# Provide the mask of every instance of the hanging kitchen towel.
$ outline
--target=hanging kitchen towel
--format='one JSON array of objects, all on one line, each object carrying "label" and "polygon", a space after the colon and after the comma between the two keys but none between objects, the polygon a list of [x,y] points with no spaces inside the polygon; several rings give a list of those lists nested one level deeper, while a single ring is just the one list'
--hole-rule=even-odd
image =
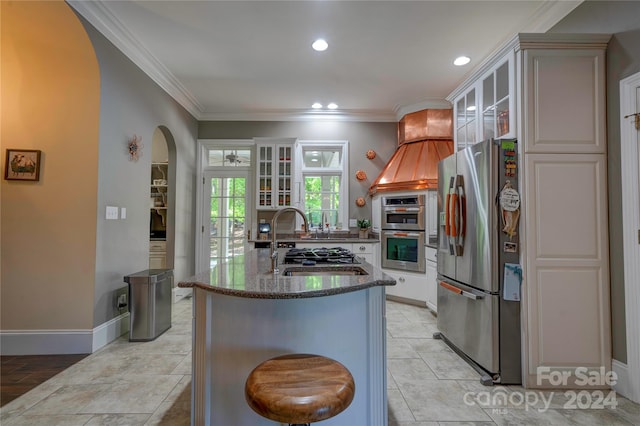
[{"label": "hanging kitchen towel", "polygon": [[511,301],[521,301],[521,295],[522,269],[519,264],[505,263],[504,270],[504,284],[503,299]]}]

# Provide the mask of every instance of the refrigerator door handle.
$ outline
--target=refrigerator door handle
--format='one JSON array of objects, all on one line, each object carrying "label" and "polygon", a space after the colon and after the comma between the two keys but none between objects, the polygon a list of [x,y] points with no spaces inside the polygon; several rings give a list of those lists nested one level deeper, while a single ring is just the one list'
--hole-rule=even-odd
[{"label": "refrigerator door handle", "polygon": [[463,290],[455,286],[450,284],[443,281],[440,281],[439,285],[444,288],[452,292],[468,298],[474,300],[478,300],[483,298],[483,296],[479,295],[466,291]]},{"label": "refrigerator door handle", "polygon": [[464,179],[462,175],[458,175],[456,178],[456,189],[455,187],[457,205],[456,208],[457,214],[458,232],[456,238],[455,250],[457,256],[463,256],[464,243],[466,231],[466,197],[464,185]]},{"label": "refrigerator door handle", "polygon": [[455,188],[456,178],[455,176],[451,176],[448,190],[446,196],[445,230],[445,234],[447,235],[450,255],[456,256],[456,236],[457,234],[455,221],[456,217],[455,211],[456,207],[456,199]]}]

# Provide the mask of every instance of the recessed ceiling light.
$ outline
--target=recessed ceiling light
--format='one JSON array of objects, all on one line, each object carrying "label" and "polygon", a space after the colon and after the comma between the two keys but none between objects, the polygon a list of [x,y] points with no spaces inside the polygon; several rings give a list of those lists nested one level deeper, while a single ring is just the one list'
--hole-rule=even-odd
[{"label": "recessed ceiling light", "polygon": [[328,47],[328,43],[323,39],[317,39],[317,40],[313,42],[312,47],[314,50],[319,51],[325,51]]},{"label": "recessed ceiling light", "polygon": [[312,108],[315,109],[319,109],[323,107],[324,106],[320,103],[316,102],[312,104]]},{"label": "recessed ceiling light", "polygon": [[465,56],[461,56],[457,58],[456,58],[453,63],[457,66],[461,66],[465,65],[469,63],[471,59],[469,57]]},{"label": "recessed ceiling light", "polygon": [[337,109],[338,107],[338,105],[337,104],[332,102],[333,103],[329,103],[327,106],[328,109]]}]

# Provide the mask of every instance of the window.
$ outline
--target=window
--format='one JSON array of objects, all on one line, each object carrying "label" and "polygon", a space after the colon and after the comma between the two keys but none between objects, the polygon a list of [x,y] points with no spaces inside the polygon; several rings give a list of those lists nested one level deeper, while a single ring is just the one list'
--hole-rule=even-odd
[{"label": "window", "polygon": [[251,167],[251,151],[248,149],[214,148],[207,148],[207,166],[212,167]]},{"label": "window", "polygon": [[298,141],[296,148],[296,182],[300,182],[300,196],[301,208],[306,214],[311,229],[323,229],[327,224],[333,229],[341,228],[343,223],[347,222],[348,210],[348,182],[345,178],[348,174],[348,163],[347,154],[348,143],[344,141]]}]

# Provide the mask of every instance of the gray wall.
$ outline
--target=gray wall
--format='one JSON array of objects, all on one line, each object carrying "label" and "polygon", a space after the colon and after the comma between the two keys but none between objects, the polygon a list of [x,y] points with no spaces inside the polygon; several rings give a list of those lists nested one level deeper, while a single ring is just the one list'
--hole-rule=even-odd
[{"label": "gray wall", "polygon": [[[349,140],[349,146],[349,218],[366,218],[371,219],[371,200],[367,195],[368,189],[397,147],[397,122],[339,122],[322,120],[310,122],[268,122],[264,121],[254,122],[229,121],[225,122],[211,121],[199,122],[198,139],[250,139],[254,137],[278,137],[297,138],[303,140]],[[359,182],[355,177],[356,170],[365,170],[368,179]],[[362,208],[355,206],[355,200],[359,197],[365,197],[367,204]],[[365,152],[370,149],[376,151],[377,155],[374,160],[368,160],[365,156]]]},{"label": "gray wall", "polygon": [[607,110],[609,211],[612,332],[612,358],[627,363],[624,282],[623,268],[621,182],[620,167],[620,108],[619,81],[640,71],[640,1],[586,1],[549,31],[559,33],[612,33],[613,37],[610,41],[607,52]]},{"label": "gray wall", "polygon": [[[149,182],[153,133],[161,125],[169,146],[170,160],[175,160],[175,219],[174,224],[175,248],[174,277],[176,282],[193,274],[194,264],[195,194],[195,178],[197,121],[86,21],[80,17],[93,44],[100,68],[101,87],[98,184],[97,245],[96,249],[94,326],[105,323],[118,314],[113,307],[114,294],[125,285],[123,276],[149,268]],[[143,148],[142,155],[137,162],[129,160],[125,142],[135,134],[142,137]],[[105,220],[105,209],[107,205],[127,208],[126,220]]]}]

